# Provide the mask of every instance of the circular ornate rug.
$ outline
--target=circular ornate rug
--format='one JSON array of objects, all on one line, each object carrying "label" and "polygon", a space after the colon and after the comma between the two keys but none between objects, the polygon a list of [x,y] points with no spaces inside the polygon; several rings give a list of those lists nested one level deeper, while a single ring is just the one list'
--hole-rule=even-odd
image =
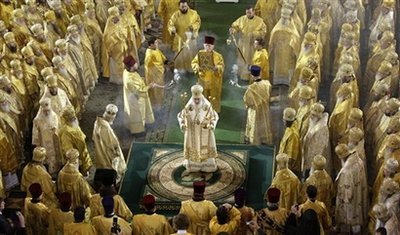
[{"label": "circular ornate rug", "polygon": [[174,149],[169,150],[163,149],[155,149],[153,153],[152,163],[148,172],[147,179],[148,184],[144,193],[146,194],[150,193],[156,196],[158,202],[169,202],[173,201],[177,202],[191,198],[193,191],[192,184],[194,181],[205,180],[207,183],[205,194],[206,199],[214,201],[232,201],[232,196],[235,190],[244,184],[246,177],[246,173],[247,151],[218,151],[218,157],[216,160],[218,169],[215,173],[205,173],[201,172],[195,173],[188,173],[185,169],[182,164],[184,160],[183,155],[183,151]]}]

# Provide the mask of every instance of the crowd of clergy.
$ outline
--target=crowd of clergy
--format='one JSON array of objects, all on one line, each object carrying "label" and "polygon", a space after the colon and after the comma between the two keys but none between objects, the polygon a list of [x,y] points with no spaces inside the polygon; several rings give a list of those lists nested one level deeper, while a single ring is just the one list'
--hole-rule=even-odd
[{"label": "crowd of clergy", "polygon": [[[400,7],[395,0],[311,0],[260,0],[245,9],[245,14],[231,24],[227,44],[234,44],[237,53],[236,74],[242,82],[233,80],[233,85],[246,89],[243,99],[247,109],[246,142],[253,144],[273,144],[276,132],[272,131],[270,104],[287,100],[288,105],[283,111],[284,130],[275,159],[276,170],[271,185],[265,193],[266,208],[257,211],[245,205],[246,190],[240,187],[235,193],[235,204],[215,205],[204,197],[206,182],[193,182],[193,198],[182,202],[179,214],[170,220],[157,213],[155,196],[147,195],[140,202],[146,213],[134,215],[114,188],[124,176],[126,164],[118,139],[111,126],[119,110],[115,104],[107,105],[103,114],[95,120],[92,139],[96,151],[91,156],[88,150],[86,137],[79,126],[86,104],[100,76],[108,78],[110,83],[123,85],[125,127],[133,134],[145,132],[147,124],[154,123],[154,113],[164,109],[165,70],[172,66],[180,72],[194,73],[216,112],[221,112],[222,86],[225,66],[223,56],[214,50],[215,38],[210,36],[199,39],[201,20],[199,13],[190,8],[186,0],[160,0],[157,8],[153,0],[0,0],[0,233],[9,234],[225,234],[327,234],[334,232],[345,234],[400,234],[400,137],[399,62],[396,51],[397,17]],[[23,209],[7,218],[3,214],[9,190],[16,187],[27,193]],[[115,177],[105,178],[96,193],[86,180],[93,167],[115,169]],[[144,38],[156,13],[162,21],[162,38]],[[272,87],[288,86],[288,95],[272,97]],[[328,100],[319,101],[320,87],[330,87]],[[161,43],[176,56],[170,61],[159,48]],[[26,145],[34,146],[32,158],[27,158]],[[138,50],[143,46],[147,48],[144,58],[139,58]],[[360,58],[361,51],[367,58],[365,67]],[[137,72],[143,62],[144,74]],[[22,169],[22,177],[17,177],[17,171]],[[197,49],[204,42],[204,50]]]}]

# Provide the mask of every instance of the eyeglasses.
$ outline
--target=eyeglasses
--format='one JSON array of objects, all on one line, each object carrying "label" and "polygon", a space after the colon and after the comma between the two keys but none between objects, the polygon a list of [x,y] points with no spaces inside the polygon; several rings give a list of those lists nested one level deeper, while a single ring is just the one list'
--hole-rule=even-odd
[{"label": "eyeglasses", "polygon": [[107,114],[112,115],[116,115],[116,112],[108,111],[107,110]]}]

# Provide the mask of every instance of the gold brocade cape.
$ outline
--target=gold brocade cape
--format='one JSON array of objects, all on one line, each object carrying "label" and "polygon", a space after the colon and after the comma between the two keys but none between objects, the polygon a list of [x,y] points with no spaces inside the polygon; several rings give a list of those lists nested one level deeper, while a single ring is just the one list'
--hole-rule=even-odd
[{"label": "gold brocade cape", "polygon": [[79,172],[76,165],[68,163],[61,169],[58,175],[57,182],[57,187],[59,192],[67,192],[71,194],[72,202],[72,207],[75,208],[78,206],[89,206],[89,203],[93,190],[88,183]]},{"label": "gold brocade cape", "polygon": [[279,203],[280,207],[285,208],[289,210],[293,205],[299,202],[301,190],[301,183],[298,178],[291,170],[286,168],[286,169],[277,170],[271,184],[271,187],[275,187],[279,189],[281,192]]},{"label": "gold brocade cape", "polygon": [[263,143],[266,144],[272,144],[273,140],[271,124],[271,118],[269,106],[270,104],[270,100],[271,84],[267,79],[263,81],[258,81],[250,85],[246,91],[243,98],[244,102],[248,109],[248,111],[245,136],[248,138],[250,143],[258,145]]}]

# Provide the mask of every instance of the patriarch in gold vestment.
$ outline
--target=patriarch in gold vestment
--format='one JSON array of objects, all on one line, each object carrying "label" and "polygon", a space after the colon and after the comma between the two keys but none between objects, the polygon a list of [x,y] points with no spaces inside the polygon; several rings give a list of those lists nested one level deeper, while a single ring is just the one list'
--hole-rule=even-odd
[{"label": "patriarch in gold vestment", "polygon": [[203,95],[203,88],[199,85],[195,85],[191,87],[192,96],[183,109],[177,116],[180,128],[184,134],[184,160],[183,164],[188,172],[197,172],[201,171],[206,172],[214,172],[218,169],[216,164],[217,150],[214,132],[219,118],[217,113],[213,108],[211,104]]}]

